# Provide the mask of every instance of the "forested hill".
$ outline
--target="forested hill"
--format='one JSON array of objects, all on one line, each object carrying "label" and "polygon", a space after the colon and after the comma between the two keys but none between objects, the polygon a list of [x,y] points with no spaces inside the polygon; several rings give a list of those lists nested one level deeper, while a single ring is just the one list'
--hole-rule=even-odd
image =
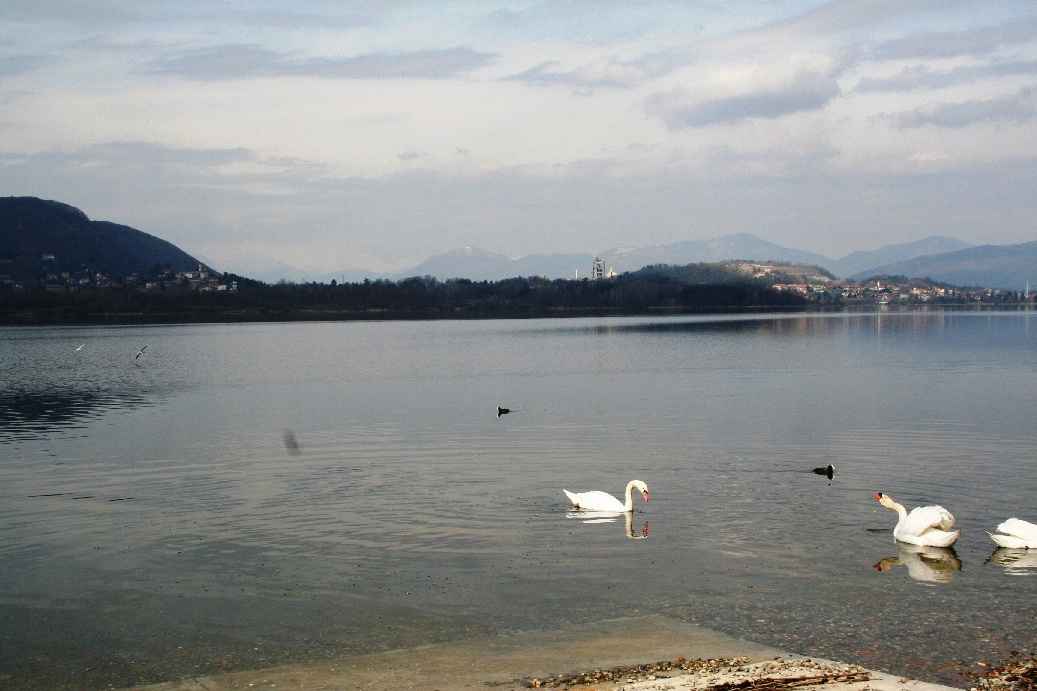
[{"label": "forested hill", "polygon": [[89,273],[121,278],[134,274],[144,275],[152,272],[156,266],[167,267],[173,271],[197,270],[199,261],[169,242],[130,227],[103,221],[92,221],[81,210],[63,203],[30,197],[0,197],[0,277],[28,287],[43,280],[49,274],[70,273]]}]

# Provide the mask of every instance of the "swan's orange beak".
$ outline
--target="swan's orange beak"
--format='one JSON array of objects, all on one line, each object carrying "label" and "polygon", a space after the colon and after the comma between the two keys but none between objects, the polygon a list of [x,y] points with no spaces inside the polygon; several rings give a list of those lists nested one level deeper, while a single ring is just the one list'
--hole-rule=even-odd
[{"label": "swan's orange beak", "polygon": [[883,495],[881,494],[883,493],[878,493],[874,495],[874,498],[877,500],[881,500]]},{"label": "swan's orange beak", "polygon": [[649,501],[649,497],[647,489],[642,492],[644,500],[647,502]]}]

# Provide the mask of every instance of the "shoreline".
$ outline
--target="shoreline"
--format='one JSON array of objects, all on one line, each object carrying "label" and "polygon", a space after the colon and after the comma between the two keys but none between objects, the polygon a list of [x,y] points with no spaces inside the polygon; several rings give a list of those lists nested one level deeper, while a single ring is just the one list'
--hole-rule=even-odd
[{"label": "shoreline", "polygon": [[852,664],[810,658],[732,637],[700,626],[658,616],[611,620],[546,632],[528,632],[370,654],[344,656],[334,660],[187,678],[131,688],[135,691],[227,691],[239,689],[436,689],[491,688],[499,689],[554,688],[656,690],[727,689],[749,686],[778,690],[839,683],[841,691],[951,691],[956,688],[865,669]]}]

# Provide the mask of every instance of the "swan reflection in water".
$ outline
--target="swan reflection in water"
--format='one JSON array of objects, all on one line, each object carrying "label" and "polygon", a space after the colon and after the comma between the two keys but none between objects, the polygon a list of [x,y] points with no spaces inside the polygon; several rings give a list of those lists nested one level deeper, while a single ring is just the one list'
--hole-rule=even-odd
[{"label": "swan reflection in water", "polygon": [[888,557],[875,564],[874,568],[880,571],[888,571],[898,564],[906,566],[910,577],[918,581],[928,583],[948,583],[952,580],[954,573],[961,570],[962,564],[952,547],[937,547],[914,545],[898,541],[897,545],[899,554],[894,557]]},{"label": "swan reflection in water", "polygon": [[[1037,576],[1037,549],[1018,549],[998,547],[984,563],[992,563],[1002,566],[1007,574],[1017,576]],[[1036,569],[1029,572],[1028,569]]]},{"label": "swan reflection in water", "polygon": [[567,513],[566,518],[580,519],[584,523],[588,524],[607,523],[614,523],[622,515],[625,519],[625,536],[631,539],[643,539],[648,537],[649,531],[649,524],[645,522],[639,533],[635,533],[633,525],[633,512],[616,512],[596,511],[578,510]]}]

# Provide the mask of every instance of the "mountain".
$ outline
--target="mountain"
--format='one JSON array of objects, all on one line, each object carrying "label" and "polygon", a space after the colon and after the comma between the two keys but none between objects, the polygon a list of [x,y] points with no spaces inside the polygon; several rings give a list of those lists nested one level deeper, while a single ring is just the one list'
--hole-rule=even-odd
[{"label": "mountain", "polygon": [[63,203],[30,197],[2,197],[0,201],[0,277],[24,285],[40,281],[50,274],[91,272],[113,277],[138,273],[146,276],[157,265],[168,266],[175,271],[196,270],[201,262],[170,243],[128,226],[102,221],[92,221],[81,210]]},{"label": "mountain", "polygon": [[983,245],[940,254],[917,257],[907,261],[888,264],[863,271],[849,277],[855,281],[878,276],[904,276],[910,278],[925,278],[957,286],[968,286],[1023,290],[1029,280],[1032,287],[1037,281],[1037,241],[1012,245]]},{"label": "mountain", "polygon": [[[933,236],[916,242],[891,245],[870,251],[855,252],[837,260],[813,253],[777,245],[745,232],[704,240],[606,250],[598,254],[607,268],[622,274],[659,264],[678,266],[734,260],[748,260],[817,266],[837,276],[857,279],[889,275],[926,278],[954,285],[1022,290],[1028,281],[1037,282],[1037,243],[974,247],[953,238]],[[168,242],[125,225],[89,219],[81,210],[63,203],[30,197],[0,197],[0,280],[32,285],[50,274],[91,272],[113,277],[150,273],[155,266],[168,266],[175,271],[193,270],[203,263]],[[476,248],[468,247],[429,258],[408,270],[386,274],[350,268],[317,276],[274,260],[243,257],[240,262],[253,268],[239,273],[273,283],[283,278],[296,282],[317,281],[361,282],[365,279],[397,279],[427,275],[443,280],[455,278],[492,281],[521,276],[542,276],[553,279],[589,276],[594,255],[586,253],[528,255],[517,259]]]},{"label": "mountain", "polygon": [[846,277],[861,273],[868,273],[875,267],[906,261],[925,255],[934,255],[968,248],[973,246],[957,239],[937,236],[931,236],[915,242],[884,246],[875,250],[854,252],[836,261],[832,261],[825,267],[836,276]]},{"label": "mountain", "polygon": [[663,245],[655,245],[639,248],[625,248],[608,250],[599,255],[607,266],[615,267],[617,272],[632,271],[653,264],[670,264],[679,265],[742,259],[747,260],[782,262],[826,267],[833,261],[822,255],[785,247],[766,241],[747,233],[740,233],[699,241],[686,241]]},{"label": "mountain", "polygon": [[[736,234],[703,241],[688,241],[665,245],[656,245],[640,248],[618,248],[599,253],[606,267],[620,273],[638,270],[646,266],[657,264],[680,265],[742,259],[785,262],[797,264],[822,265],[834,261],[820,255],[783,247],[748,234]],[[594,255],[587,253],[526,255],[518,259],[476,248],[467,247],[430,258],[414,267],[388,275],[392,279],[429,275],[440,279],[459,278],[493,281],[520,276],[541,276],[551,279],[589,277]]]},{"label": "mountain", "polygon": [[[695,263],[712,263],[739,259],[820,267],[838,277],[860,274],[873,275],[880,266],[909,260],[922,255],[942,253],[972,247],[967,243],[951,238],[933,236],[916,242],[885,246],[876,250],[855,252],[837,260],[819,254],[782,246],[746,233],[738,233],[705,240],[610,249],[598,254],[607,268],[620,273],[635,271],[650,265],[669,265],[680,266]],[[435,256],[411,268],[386,275],[351,269],[300,279],[328,282],[332,279],[351,282],[379,278],[397,279],[428,275],[441,279],[462,278],[493,281],[522,276],[543,276],[550,279],[589,276],[594,255],[588,253],[527,255],[518,259],[476,248],[467,247]],[[284,277],[290,266],[279,270]]]},{"label": "mountain", "polygon": [[581,275],[589,275],[593,256],[589,254],[564,254],[530,255],[517,259],[471,247],[461,249],[432,257],[412,268],[392,274],[391,278],[403,278],[428,275],[439,279],[464,278],[480,281],[492,281],[521,276],[541,276],[552,279],[559,278],[572,278]]}]

